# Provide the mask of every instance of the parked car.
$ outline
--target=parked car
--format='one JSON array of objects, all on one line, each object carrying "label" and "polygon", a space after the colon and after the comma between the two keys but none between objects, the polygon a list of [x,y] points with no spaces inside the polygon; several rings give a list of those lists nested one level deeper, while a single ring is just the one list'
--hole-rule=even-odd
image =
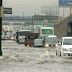
[{"label": "parked car", "polygon": [[46,36],[44,39],[43,46],[46,47],[57,47],[58,45],[58,40],[57,36],[53,35],[48,35],[50,36]]},{"label": "parked car", "polygon": [[62,37],[61,41],[61,45],[59,42],[60,46],[58,48],[57,46],[56,55],[63,56],[67,55],[71,57],[72,55],[72,37]]},{"label": "parked car", "polygon": [[43,44],[43,39],[35,39],[34,42],[34,47],[41,46],[42,48]]}]

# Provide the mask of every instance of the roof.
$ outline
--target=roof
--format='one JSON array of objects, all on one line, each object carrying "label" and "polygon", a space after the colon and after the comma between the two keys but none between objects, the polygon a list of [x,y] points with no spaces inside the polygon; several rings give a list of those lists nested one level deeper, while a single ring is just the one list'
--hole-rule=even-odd
[{"label": "roof", "polygon": [[71,35],[70,37],[62,37],[62,39],[72,39]]},{"label": "roof", "polygon": [[54,29],[54,27],[41,27],[39,28],[46,29]]},{"label": "roof", "polygon": [[20,31],[32,31],[30,30],[17,30]]},{"label": "roof", "polygon": [[26,33],[26,35],[39,35],[39,33]]},{"label": "roof", "polygon": [[35,39],[36,41],[39,40],[44,40],[42,39]]},{"label": "roof", "polygon": [[56,37],[58,36],[52,35],[48,35],[48,37]]}]

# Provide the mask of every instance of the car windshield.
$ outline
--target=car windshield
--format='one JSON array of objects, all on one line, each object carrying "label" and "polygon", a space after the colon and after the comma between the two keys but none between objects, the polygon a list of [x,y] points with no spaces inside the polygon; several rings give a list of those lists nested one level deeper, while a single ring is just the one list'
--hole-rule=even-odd
[{"label": "car windshield", "polygon": [[8,31],[7,30],[6,35],[8,35],[12,34],[12,31]]},{"label": "car windshield", "polygon": [[58,41],[57,37],[49,37],[45,38],[45,43],[58,43]]},{"label": "car windshield", "polygon": [[72,45],[72,39],[64,39],[63,44],[64,45]]},{"label": "car windshield", "polygon": [[8,32],[7,31],[6,35],[10,35],[12,33]]},{"label": "car windshield", "polygon": [[21,36],[25,36],[27,32],[28,33],[31,31],[28,31],[24,32],[26,31],[21,31],[23,32],[18,32],[18,35]]},{"label": "car windshield", "polygon": [[29,37],[28,35],[28,40],[33,40],[38,38],[38,36],[30,35]]}]

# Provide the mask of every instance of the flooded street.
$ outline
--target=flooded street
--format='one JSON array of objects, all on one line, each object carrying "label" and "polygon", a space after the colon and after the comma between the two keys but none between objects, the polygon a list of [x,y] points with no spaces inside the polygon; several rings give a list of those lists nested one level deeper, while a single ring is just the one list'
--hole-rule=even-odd
[{"label": "flooded street", "polygon": [[64,57],[64,58],[56,56],[56,54],[55,49],[52,49],[48,51],[47,50],[46,48],[37,47],[33,48],[34,47],[27,47],[23,45],[25,44],[18,44],[14,41],[2,41],[2,49],[3,55],[4,56],[0,57],[0,72],[72,72],[72,59],[69,58],[71,57]]}]

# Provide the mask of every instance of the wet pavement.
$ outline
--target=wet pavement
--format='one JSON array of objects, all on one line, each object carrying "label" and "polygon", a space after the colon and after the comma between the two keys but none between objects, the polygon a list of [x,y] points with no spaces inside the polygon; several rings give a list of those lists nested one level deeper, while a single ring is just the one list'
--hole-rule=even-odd
[{"label": "wet pavement", "polygon": [[72,59],[69,58],[71,57],[62,57],[64,58],[56,56],[56,48],[50,49],[49,50],[46,48],[38,47],[32,48],[34,47],[27,47],[23,45],[25,44],[18,44],[14,41],[2,41],[2,50],[3,54],[0,58],[0,72],[72,72]]}]

